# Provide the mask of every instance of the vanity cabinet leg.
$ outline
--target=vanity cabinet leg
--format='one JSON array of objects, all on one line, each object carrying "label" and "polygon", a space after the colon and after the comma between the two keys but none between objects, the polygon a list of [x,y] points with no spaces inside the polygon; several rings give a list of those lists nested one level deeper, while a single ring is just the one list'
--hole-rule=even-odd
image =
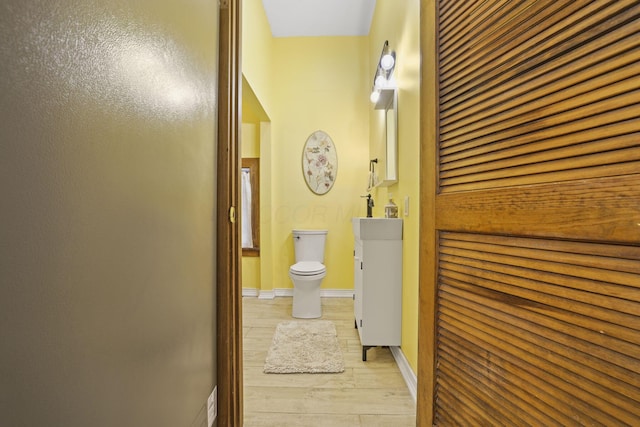
[{"label": "vanity cabinet leg", "polygon": [[363,362],[367,360],[367,351],[374,346],[363,346],[362,349],[362,360]]}]

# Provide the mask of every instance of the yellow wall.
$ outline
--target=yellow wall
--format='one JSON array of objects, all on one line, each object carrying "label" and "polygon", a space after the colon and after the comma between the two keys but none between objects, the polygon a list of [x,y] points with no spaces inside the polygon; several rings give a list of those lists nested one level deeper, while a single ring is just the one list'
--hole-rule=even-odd
[{"label": "yellow wall", "polygon": [[[415,372],[417,367],[418,282],[419,120],[420,63],[419,47],[419,0],[378,0],[369,37],[272,38],[264,11],[260,2],[245,2],[243,20],[243,73],[270,119],[269,145],[260,141],[261,163],[261,179],[262,197],[268,190],[270,201],[261,203],[261,291],[291,287],[288,270],[293,261],[292,227],[329,228],[326,252],[327,276],[323,282],[323,289],[353,289],[351,217],[366,215],[365,202],[359,197],[365,194],[369,158],[383,157],[384,131],[383,112],[374,110],[368,100],[375,68],[383,42],[387,39],[397,55],[395,74],[398,85],[398,142],[399,182],[391,187],[374,189],[372,193],[375,201],[374,216],[382,217],[388,193],[392,193],[404,222],[403,313],[402,350]],[[315,195],[308,190],[302,176],[301,163],[302,148],[308,136],[318,128],[329,133],[337,148],[339,165],[336,183],[330,192],[322,196]],[[404,197],[410,200],[409,216],[404,216]]]},{"label": "yellow wall", "polygon": [[273,277],[273,260],[277,255],[271,248],[272,236],[271,217],[270,213],[272,204],[271,187],[272,164],[271,133],[271,122],[264,121],[259,123],[260,157],[260,209],[261,213],[260,218],[260,239],[262,248],[260,255],[260,263],[259,267],[260,271],[260,289],[272,289]]},{"label": "yellow wall", "polygon": [[[396,50],[396,67],[394,71],[398,87],[398,183],[389,187],[378,187],[372,193],[376,202],[373,216],[384,216],[384,206],[391,192],[399,210],[399,216],[404,219],[403,248],[403,288],[402,351],[415,372],[417,372],[418,311],[419,229],[419,131],[420,60],[419,27],[420,5],[418,0],[410,0],[399,2],[395,0],[377,0],[376,7],[369,36],[370,40],[371,70],[375,68],[384,41],[388,39],[391,49]],[[372,157],[381,156],[380,129],[384,129],[381,112],[370,109],[371,117],[370,124]],[[410,207],[408,216],[405,215],[404,199],[409,196]],[[368,83],[372,84],[373,72]]]},{"label": "yellow wall", "polygon": [[[369,74],[368,37],[294,38],[272,38],[261,2],[246,2],[243,9],[243,74],[269,118],[270,134],[260,129],[261,187],[261,261],[244,261],[243,268],[244,283],[250,288],[249,277],[256,277],[255,268],[260,268],[260,291],[293,287],[287,273],[294,259],[291,229],[296,228],[325,228],[329,230],[326,249],[327,275],[322,284],[323,289],[353,289],[352,254],[353,238],[350,222],[351,217],[365,214],[365,205],[360,196],[364,194],[368,164],[368,83],[362,77]],[[338,158],[338,172],[334,186],[327,194],[320,196],[313,194],[307,187],[303,178],[301,160],[303,147],[308,135],[317,130],[323,130],[331,136],[336,146]]]},{"label": "yellow wall", "polygon": [[270,249],[270,229],[268,213],[271,205],[271,175],[269,135],[265,135],[264,127],[269,118],[264,110],[270,101],[273,40],[262,3],[257,1],[244,2],[242,10],[242,71],[243,75],[242,100],[243,125],[241,131],[241,156],[246,157],[260,157],[260,240],[261,252],[259,257],[242,257],[242,288],[272,289],[272,263],[273,255]]},{"label": "yellow wall", "polygon": [[241,158],[252,158],[259,157],[259,137],[258,133],[259,129],[255,123],[242,123],[241,134]]},{"label": "yellow wall", "polygon": [[[326,276],[321,286],[326,289],[353,289],[353,235],[351,229],[351,217],[364,214],[365,205],[360,196],[364,194],[368,164],[368,83],[361,77],[369,71],[368,41],[366,37],[311,37],[307,38],[277,38],[274,44],[274,107],[269,113],[272,120],[272,201],[271,216],[273,253],[279,255],[274,259],[273,288],[288,288],[292,286],[287,272],[294,259],[291,230],[295,228],[325,228],[329,230],[325,252]],[[309,135],[318,129],[331,135],[337,151],[338,167],[335,184],[329,192],[320,196],[309,191],[303,177],[301,160],[303,147]]]},{"label": "yellow wall", "polygon": [[242,47],[241,51],[242,59],[242,75],[249,82],[254,93],[262,108],[268,113],[271,108],[272,64],[273,40],[265,11],[262,5],[262,1],[257,0],[243,1],[242,14]]}]

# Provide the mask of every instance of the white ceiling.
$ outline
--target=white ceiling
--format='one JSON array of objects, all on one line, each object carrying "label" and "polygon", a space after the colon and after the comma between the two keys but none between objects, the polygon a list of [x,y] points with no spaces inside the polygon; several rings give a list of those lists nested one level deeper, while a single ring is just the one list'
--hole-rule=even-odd
[{"label": "white ceiling", "polygon": [[271,29],[273,37],[324,36],[355,36],[368,35],[375,6],[376,0],[262,0]]}]

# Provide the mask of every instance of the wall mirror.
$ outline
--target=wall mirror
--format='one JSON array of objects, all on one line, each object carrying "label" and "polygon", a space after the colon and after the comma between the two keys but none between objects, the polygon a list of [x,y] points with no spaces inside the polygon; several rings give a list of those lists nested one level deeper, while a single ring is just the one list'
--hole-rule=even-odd
[{"label": "wall mirror", "polygon": [[374,109],[379,110],[384,110],[384,121],[385,125],[384,138],[384,144],[382,168],[382,175],[378,184],[380,186],[388,186],[398,182],[398,121],[397,92],[397,88],[388,88],[380,91],[380,100],[375,104]]},{"label": "wall mirror", "polygon": [[382,151],[384,156],[382,171],[383,175],[378,185],[383,186],[387,186],[398,182],[398,157],[397,155],[398,137],[397,85],[393,75],[396,63],[396,53],[391,49],[387,40],[383,45],[379,60],[375,71],[370,99],[374,104],[374,109],[379,110],[384,110],[385,133],[383,134],[385,146]]},{"label": "wall mirror", "polygon": [[393,89],[392,99],[386,110],[386,121],[385,125],[386,129],[386,160],[385,164],[386,168],[384,180],[390,184],[397,182],[398,178],[397,145],[397,124],[398,120],[397,101],[397,90]]}]

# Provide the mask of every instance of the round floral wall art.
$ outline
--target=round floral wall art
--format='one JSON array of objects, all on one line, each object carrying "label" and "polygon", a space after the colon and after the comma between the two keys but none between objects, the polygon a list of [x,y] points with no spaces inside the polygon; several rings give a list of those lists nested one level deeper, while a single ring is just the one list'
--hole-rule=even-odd
[{"label": "round floral wall art", "polygon": [[303,149],[302,164],[302,168],[305,181],[312,192],[321,195],[327,193],[332,187],[335,181],[337,173],[337,153],[333,142],[329,135],[323,131],[319,130],[312,133],[308,138]]}]

